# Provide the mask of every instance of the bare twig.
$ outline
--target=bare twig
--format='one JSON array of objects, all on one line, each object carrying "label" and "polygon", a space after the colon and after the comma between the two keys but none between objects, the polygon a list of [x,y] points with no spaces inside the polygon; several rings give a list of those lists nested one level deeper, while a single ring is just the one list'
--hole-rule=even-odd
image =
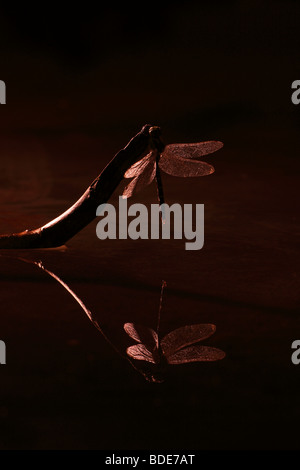
[{"label": "bare twig", "polygon": [[145,125],[137,135],[131,139],[125,148],[118,152],[97,178],[91,184],[80,198],[69,209],[59,216],[45,225],[39,228],[22,232],[0,236],[0,249],[48,248],[60,246],[64,244],[92,221],[96,216],[96,210],[99,205],[107,202],[116,188],[122,180],[125,172],[131,165],[141,158],[148,148],[151,140],[151,136],[149,132],[151,125]]}]

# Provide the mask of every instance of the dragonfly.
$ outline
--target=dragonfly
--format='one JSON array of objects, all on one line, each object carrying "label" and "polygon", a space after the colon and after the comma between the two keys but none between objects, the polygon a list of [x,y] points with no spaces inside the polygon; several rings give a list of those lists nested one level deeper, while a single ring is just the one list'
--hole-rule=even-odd
[{"label": "dragonfly", "polygon": [[126,351],[128,356],[136,360],[145,361],[160,366],[181,364],[193,362],[214,361],[220,360],[225,357],[225,353],[220,349],[213,347],[197,344],[201,341],[210,337],[216,330],[215,324],[197,324],[180,327],[172,331],[160,339],[160,323],[163,293],[167,283],[163,280],[161,291],[159,308],[158,313],[157,327],[156,332],[154,329],[133,323],[124,323],[124,330],[128,335],[138,343],[128,347]]},{"label": "dragonfly", "polygon": [[183,143],[164,145],[160,138],[160,128],[154,125],[149,132],[151,137],[150,150],[146,155],[130,167],[124,174],[124,178],[133,178],[123,191],[123,198],[128,198],[149,184],[156,178],[158,197],[161,207],[164,202],[164,197],[160,170],[172,176],[185,177],[193,177],[209,175],[215,171],[213,166],[206,162],[198,160],[204,156],[215,152],[223,147],[223,143],[219,141],[206,141],[194,143]]},{"label": "dragonfly", "polygon": [[146,327],[142,325],[137,325],[133,323],[125,323],[124,328],[125,332],[138,343],[128,347],[127,354],[134,359],[148,362],[159,365],[165,363],[173,365],[193,362],[212,361],[222,360],[226,354],[218,348],[196,344],[211,336],[216,330],[216,326],[212,324],[200,324],[188,325],[175,329],[169,333],[160,340],[157,332],[151,328]]}]

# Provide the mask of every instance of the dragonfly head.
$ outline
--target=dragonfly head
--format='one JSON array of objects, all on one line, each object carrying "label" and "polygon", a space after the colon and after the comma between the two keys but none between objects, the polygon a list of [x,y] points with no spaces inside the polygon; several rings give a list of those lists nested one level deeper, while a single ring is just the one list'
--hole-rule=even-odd
[{"label": "dragonfly head", "polygon": [[151,143],[153,148],[156,149],[159,153],[160,154],[162,153],[165,147],[164,143],[162,142],[160,137],[161,135],[161,131],[160,127],[156,126],[152,126],[149,130],[149,134],[151,138]]}]

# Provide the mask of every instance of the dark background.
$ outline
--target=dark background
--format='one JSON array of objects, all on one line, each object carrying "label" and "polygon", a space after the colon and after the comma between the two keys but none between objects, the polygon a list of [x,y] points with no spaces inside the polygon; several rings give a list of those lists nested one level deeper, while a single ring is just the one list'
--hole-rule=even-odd
[{"label": "dark background", "polygon": [[[7,364],[0,369],[0,449],[251,449],[299,449],[299,368],[291,362],[291,343],[300,337],[299,308],[298,194],[300,109],[291,103],[291,83],[299,78],[299,36],[300,5],[295,1],[269,1],[189,2],[103,4],[97,9],[86,4],[63,9],[52,3],[33,8],[11,4],[0,7],[0,77],[7,85],[7,104],[0,107],[0,228],[3,233],[41,226],[71,206],[114,155],[147,123],[161,126],[165,143],[222,140],[225,148],[208,158],[217,171],[209,177],[186,179],[163,176],[167,202],[205,203],[205,245],[201,251],[185,251],[182,241],[98,240],[95,231],[96,221],[73,238],[63,249],[2,253],[0,337],[7,345]],[[15,257],[41,262],[71,287],[93,313],[116,348],[123,353],[130,342],[121,327],[130,320],[155,327],[162,278],[167,281],[162,320],[164,333],[188,323],[215,323],[218,331],[205,343],[225,350],[226,358],[220,362],[173,366],[163,384],[150,384],[106,342],[71,296],[42,270]],[[133,198],[133,202],[157,203],[153,184]],[[116,203],[121,187],[112,198]]]}]

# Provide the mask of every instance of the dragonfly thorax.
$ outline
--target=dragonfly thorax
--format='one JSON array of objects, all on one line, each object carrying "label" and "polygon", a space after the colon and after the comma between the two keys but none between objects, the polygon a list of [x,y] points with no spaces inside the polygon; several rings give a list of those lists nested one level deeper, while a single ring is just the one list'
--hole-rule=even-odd
[{"label": "dragonfly thorax", "polygon": [[152,351],[153,358],[156,364],[159,365],[163,366],[167,365],[167,361],[164,355],[160,344]]},{"label": "dragonfly thorax", "polygon": [[152,126],[149,131],[149,135],[151,136],[151,140],[150,145],[152,148],[152,149],[156,149],[160,155],[162,153],[165,147],[164,143],[162,142],[160,137],[161,135],[161,131],[160,127],[156,126]]}]

